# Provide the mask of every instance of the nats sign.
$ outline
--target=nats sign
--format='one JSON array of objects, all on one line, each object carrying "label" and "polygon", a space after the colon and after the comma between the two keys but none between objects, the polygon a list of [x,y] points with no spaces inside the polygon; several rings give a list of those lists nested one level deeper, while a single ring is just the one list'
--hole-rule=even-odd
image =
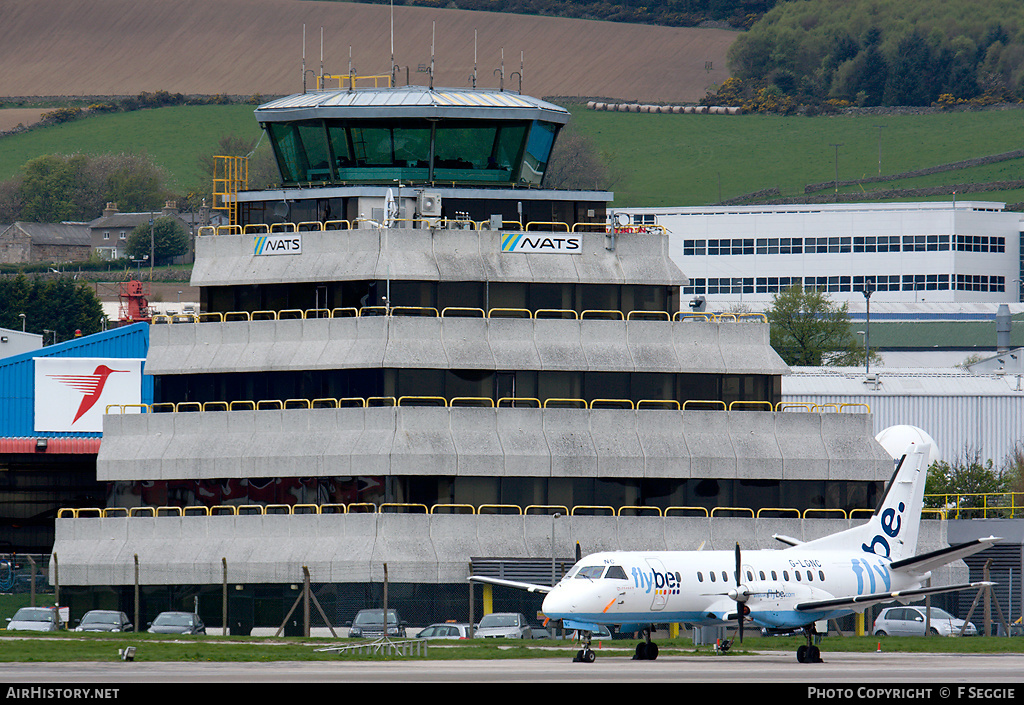
[{"label": "nats sign", "polygon": [[102,432],[102,417],[107,406],[113,404],[141,404],[141,396],[143,359],[46,357],[34,358],[35,370],[34,430],[40,432]]}]

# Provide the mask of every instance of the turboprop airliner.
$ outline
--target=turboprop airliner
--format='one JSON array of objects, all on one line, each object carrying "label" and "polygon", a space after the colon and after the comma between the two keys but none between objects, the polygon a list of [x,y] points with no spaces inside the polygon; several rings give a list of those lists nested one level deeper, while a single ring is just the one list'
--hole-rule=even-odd
[{"label": "turboprop airliner", "polygon": [[930,445],[912,445],[900,460],[878,508],[865,524],[807,542],[776,535],[788,548],[742,551],[737,543],[735,550],[681,551],[621,551],[596,553],[580,558],[554,587],[472,575],[468,580],[545,593],[542,614],[579,633],[583,645],[573,661],[593,662],[596,656],[591,648],[591,634],[602,625],[643,633],[644,640],[636,646],[635,659],[656,659],[659,647],[650,639],[654,624],[681,623],[703,626],[735,625],[741,643],[745,625],[780,632],[802,631],[807,641],[796,652],[800,663],[820,663],[820,650],[813,642],[816,622],[845,616],[875,604],[896,601],[905,604],[926,595],[976,588],[989,584],[979,582],[926,588],[932,569],[981,551],[1001,539],[992,536],[918,555],[916,553]]}]

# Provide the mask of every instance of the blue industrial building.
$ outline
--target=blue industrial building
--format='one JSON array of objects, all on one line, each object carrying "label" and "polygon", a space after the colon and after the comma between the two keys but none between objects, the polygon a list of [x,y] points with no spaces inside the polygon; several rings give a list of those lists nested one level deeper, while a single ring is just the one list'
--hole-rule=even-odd
[{"label": "blue industrial building", "polygon": [[[96,481],[96,460],[102,430],[37,430],[43,428],[52,429],[54,425],[41,419],[37,396],[38,360],[64,358],[70,363],[119,359],[145,360],[149,345],[149,324],[139,323],[81,337],[0,360],[0,469],[0,551],[19,553],[47,553],[53,548],[55,515],[60,507],[101,506],[105,504],[107,485]],[[142,373],[139,403],[148,404],[153,400],[153,379]],[[64,382],[72,404],[85,408],[84,392]],[[101,414],[103,410],[101,402],[95,405]]]}]

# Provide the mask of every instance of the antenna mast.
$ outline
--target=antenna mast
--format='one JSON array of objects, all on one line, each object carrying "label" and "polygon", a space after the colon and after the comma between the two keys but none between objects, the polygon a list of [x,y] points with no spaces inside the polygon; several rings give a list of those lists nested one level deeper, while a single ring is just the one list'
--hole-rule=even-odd
[{"label": "antenna mast", "polygon": [[306,88],[306,81],[305,58],[305,39],[306,27],[303,23],[302,46],[302,59],[301,64],[302,78],[302,82],[303,94],[307,93]]},{"label": "antenna mast", "polygon": [[433,91],[434,73],[435,51],[435,42],[436,20],[432,24],[431,58],[430,69],[429,89]]}]

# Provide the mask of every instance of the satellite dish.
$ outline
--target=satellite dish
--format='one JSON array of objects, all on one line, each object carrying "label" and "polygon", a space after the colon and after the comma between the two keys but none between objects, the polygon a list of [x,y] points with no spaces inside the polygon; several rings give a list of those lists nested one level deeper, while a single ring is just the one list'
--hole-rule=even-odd
[{"label": "satellite dish", "polygon": [[289,207],[287,201],[281,201],[280,203],[276,203],[273,208],[273,216],[280,222],[287,222],[289,215]]},{"label": "satellite dish", "polygon": [[884,429],[876,435],[876,439],[894,459],[899,459],[907,450],[911,444],[919,446],[927,444],[931,447],[929,456],[926,460],[927,466],[939,459],[940,455],[935,440],[926,432],[920,428],[909,425],[896,425]]}]

